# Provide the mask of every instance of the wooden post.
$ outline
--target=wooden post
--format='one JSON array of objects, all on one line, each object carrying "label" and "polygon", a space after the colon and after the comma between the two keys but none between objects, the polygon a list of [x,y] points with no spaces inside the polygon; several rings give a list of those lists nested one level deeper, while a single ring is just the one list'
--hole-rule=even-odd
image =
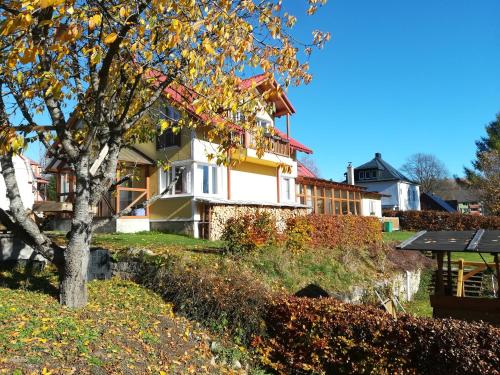
[{"label": "wooden post", "polygon": [[446,295],[452,296],[452,287],[453,289],[452,282],[452,272],[451,257],[451,253],[449,250],[447,253],[447,288]]},{"label": "wooden post", "polygon": [[440,296],[444,295],[444,291],[443,272],[444,254],[442,251],[438,251],[437,253],[436,251],[437,261],[437,266],[438,266],[436,278],[436,285],[435,294]]},{"label": "wooden post", "polygon": [[[150,196],[150,170],[149,166],[147,166],[145,167],[146,185],[146,200],[149,200]],[[145,211],[146,217],[149,217],[149,206],[148,204],[145,208]]]},{"label": "wooden post", "polygon": [[497,281],[497,298],[499,298],[500,300],[500,268],[499,257],[498,253],[495,253],[494,260],[495,258],[495,262]]},{"label": "wooden post", "polygon": [[276,174],[277,184],[277,203],[280,203],[280,169],[278,165]]},{"label": "wooden post", "polygon": [[457,285],[457,289],[456,296],[459,297],[464,297],[464,260],[460,259],[458,263],[458,270]]}]

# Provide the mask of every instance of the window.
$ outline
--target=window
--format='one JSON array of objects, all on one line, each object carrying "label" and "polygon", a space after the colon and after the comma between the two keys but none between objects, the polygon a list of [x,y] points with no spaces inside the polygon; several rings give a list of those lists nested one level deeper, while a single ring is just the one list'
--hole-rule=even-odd
[{"label": "window", "polygon": [[[170,127],[157,136],[156,146],[158,150],[161,149],[174,146],[181,147],[181,135],[180,131],[176,132]],[[161,117],[167,120],[172,124],[176,124],[181,118],[181,112],[168,104],[164,112]]]},{"label": "window", "polygon": [[358,191],[353,191],[350,186],[339,185],[334,183],[328,184],[321,183],[321,185],[298,184],[297,193],[297,201],[312,208],[314,214],[345,215],[349,214],[356,215],[361,215],[361,193]]},{"label": "window", "polygon": [[219,178],[221,177],[220,170],[217,166],[202,165],[198,165],[197,170],[198,189],[199,193],[204,194],[212,194],[214,195],[219,194]]},{"label": "window", "polygon": [[269,128],[273,125],[272,124],[270,121],[263,119],[257,118],[257,125],[263,127],[265,131],[265,133],[269,132]]},{"label": "window", "polygon": [[281,181],[283,182],[281,184],[282,188],[281,190],[282,198],[285,202],[289,202],[293,201],[292,192],[292,180],[291,178],[283,177]]},{"label": "window", "polygon": [[[170,190],[165,193],[165,195],[172,195],[189,194],[191,191],[190,187],[191,185],[191,171],[189,166],[184,166],[184,169],[182,173],[174,186]],[[175,178],[181,166],[172,166],[169,170],[165,171],[161,169],[159,173],[159,187],[160,192],[164,192],[169,186]]]},{"label": "window", "polygon": [[364,180],[375,179],[377,175],[377,171],[375,170],[366,170],[364,171],[359,171],[358,174],[359,180]]}]

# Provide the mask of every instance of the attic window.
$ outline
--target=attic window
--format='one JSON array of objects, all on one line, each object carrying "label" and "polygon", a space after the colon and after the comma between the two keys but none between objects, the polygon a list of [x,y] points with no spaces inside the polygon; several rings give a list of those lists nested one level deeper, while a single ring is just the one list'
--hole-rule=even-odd
[{"label": "attic window", "polygon": [[[180,132],[174,132],[171,128],[167,128],[165,131],[157,136],[156,145],[157,150],[175,146],[180,147],[181,145],[181,136]],[[167,105],[163,114],[162,112],[162,117],[171,123],[177,123],[181,118],[181,112],[172,106],[171,105]]]},{"label": "attic window", "polygon": [[364,171],[359,171],[359,180],[368,180],[375,179],[377,176],[377,171],[375,170],[368,170]]}]

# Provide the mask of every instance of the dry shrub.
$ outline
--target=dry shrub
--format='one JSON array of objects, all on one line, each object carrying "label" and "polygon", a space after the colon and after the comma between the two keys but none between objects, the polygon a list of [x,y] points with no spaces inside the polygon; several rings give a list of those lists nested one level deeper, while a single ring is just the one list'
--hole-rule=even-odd
[{"label": "dry shrub", "polygon": [[231,218],[226,222],[221,239],[226,243],[225,248],[227,252],[234,254],[240,254],[252,251],[265,245],[276,243],[277,237],[276,222],[267,212],[256,212],[253,213]]},{"label": "dry shrub", "polygon": [[268,338],[256,338],[253,342],[265,364],[282,374],[359,374],[370,373],[447,374],[498,374],[500,367],[500,330],[484,323],[471,323],[448,319],[444,320],[417,318],[407,315],[402,316],[396,321],[389,315],[377,309],[360,305],[344,304],[333,298],[313,299],[290,297],[283,297],[276,301],[267,315]]},{"label": "dry shrub", "polygon": [[227,332],[240,339],[242,343],[248,343],[253,336],[262,334],[265,328],[264,317],[272,300],[271,296],[266,287],[252,276],[240,271],[227,271],[226,275],[222,275],[215,270],[211,270],[208,266],[201,268],[183,265],[178,259],[171,257],[162,260],[156,264],[147,259],[137,281],[159,294],[167,301],[173,303],[175,311],[189,318],[194,319],[215,330]]},{"label": "dry shrub", "polygon": [[422,230],[433,231],[441,231],[445,230],[456,231],[470,230],[487,229],[496,230],[500,229],[500,216],[485,216],[467,215],[459,213],[450,213],[434,211],[386,211],[383,216],[394,217],[398,217],[400,221],[400,225],[402,229],[410,231],[418,231]]}]

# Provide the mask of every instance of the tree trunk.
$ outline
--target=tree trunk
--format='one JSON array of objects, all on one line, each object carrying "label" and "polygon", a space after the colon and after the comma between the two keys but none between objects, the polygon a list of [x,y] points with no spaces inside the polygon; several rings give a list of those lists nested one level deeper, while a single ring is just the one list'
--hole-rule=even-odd
[{"label": "tree trunk", "polygon": [[88,300],[87,289],[87,271],[90,254],[90,246],[92,230],[92,215],[90,201],[88,166],[88,157],[84,156],[75,166],[76,184],[75,197],[73,205],[73,216],[71,229],[68,235],[69,239],[68,245],[65,254],[65,261],[64,270],[60,287],[60,303],[72,308],[77,308],[85,306]]}]

